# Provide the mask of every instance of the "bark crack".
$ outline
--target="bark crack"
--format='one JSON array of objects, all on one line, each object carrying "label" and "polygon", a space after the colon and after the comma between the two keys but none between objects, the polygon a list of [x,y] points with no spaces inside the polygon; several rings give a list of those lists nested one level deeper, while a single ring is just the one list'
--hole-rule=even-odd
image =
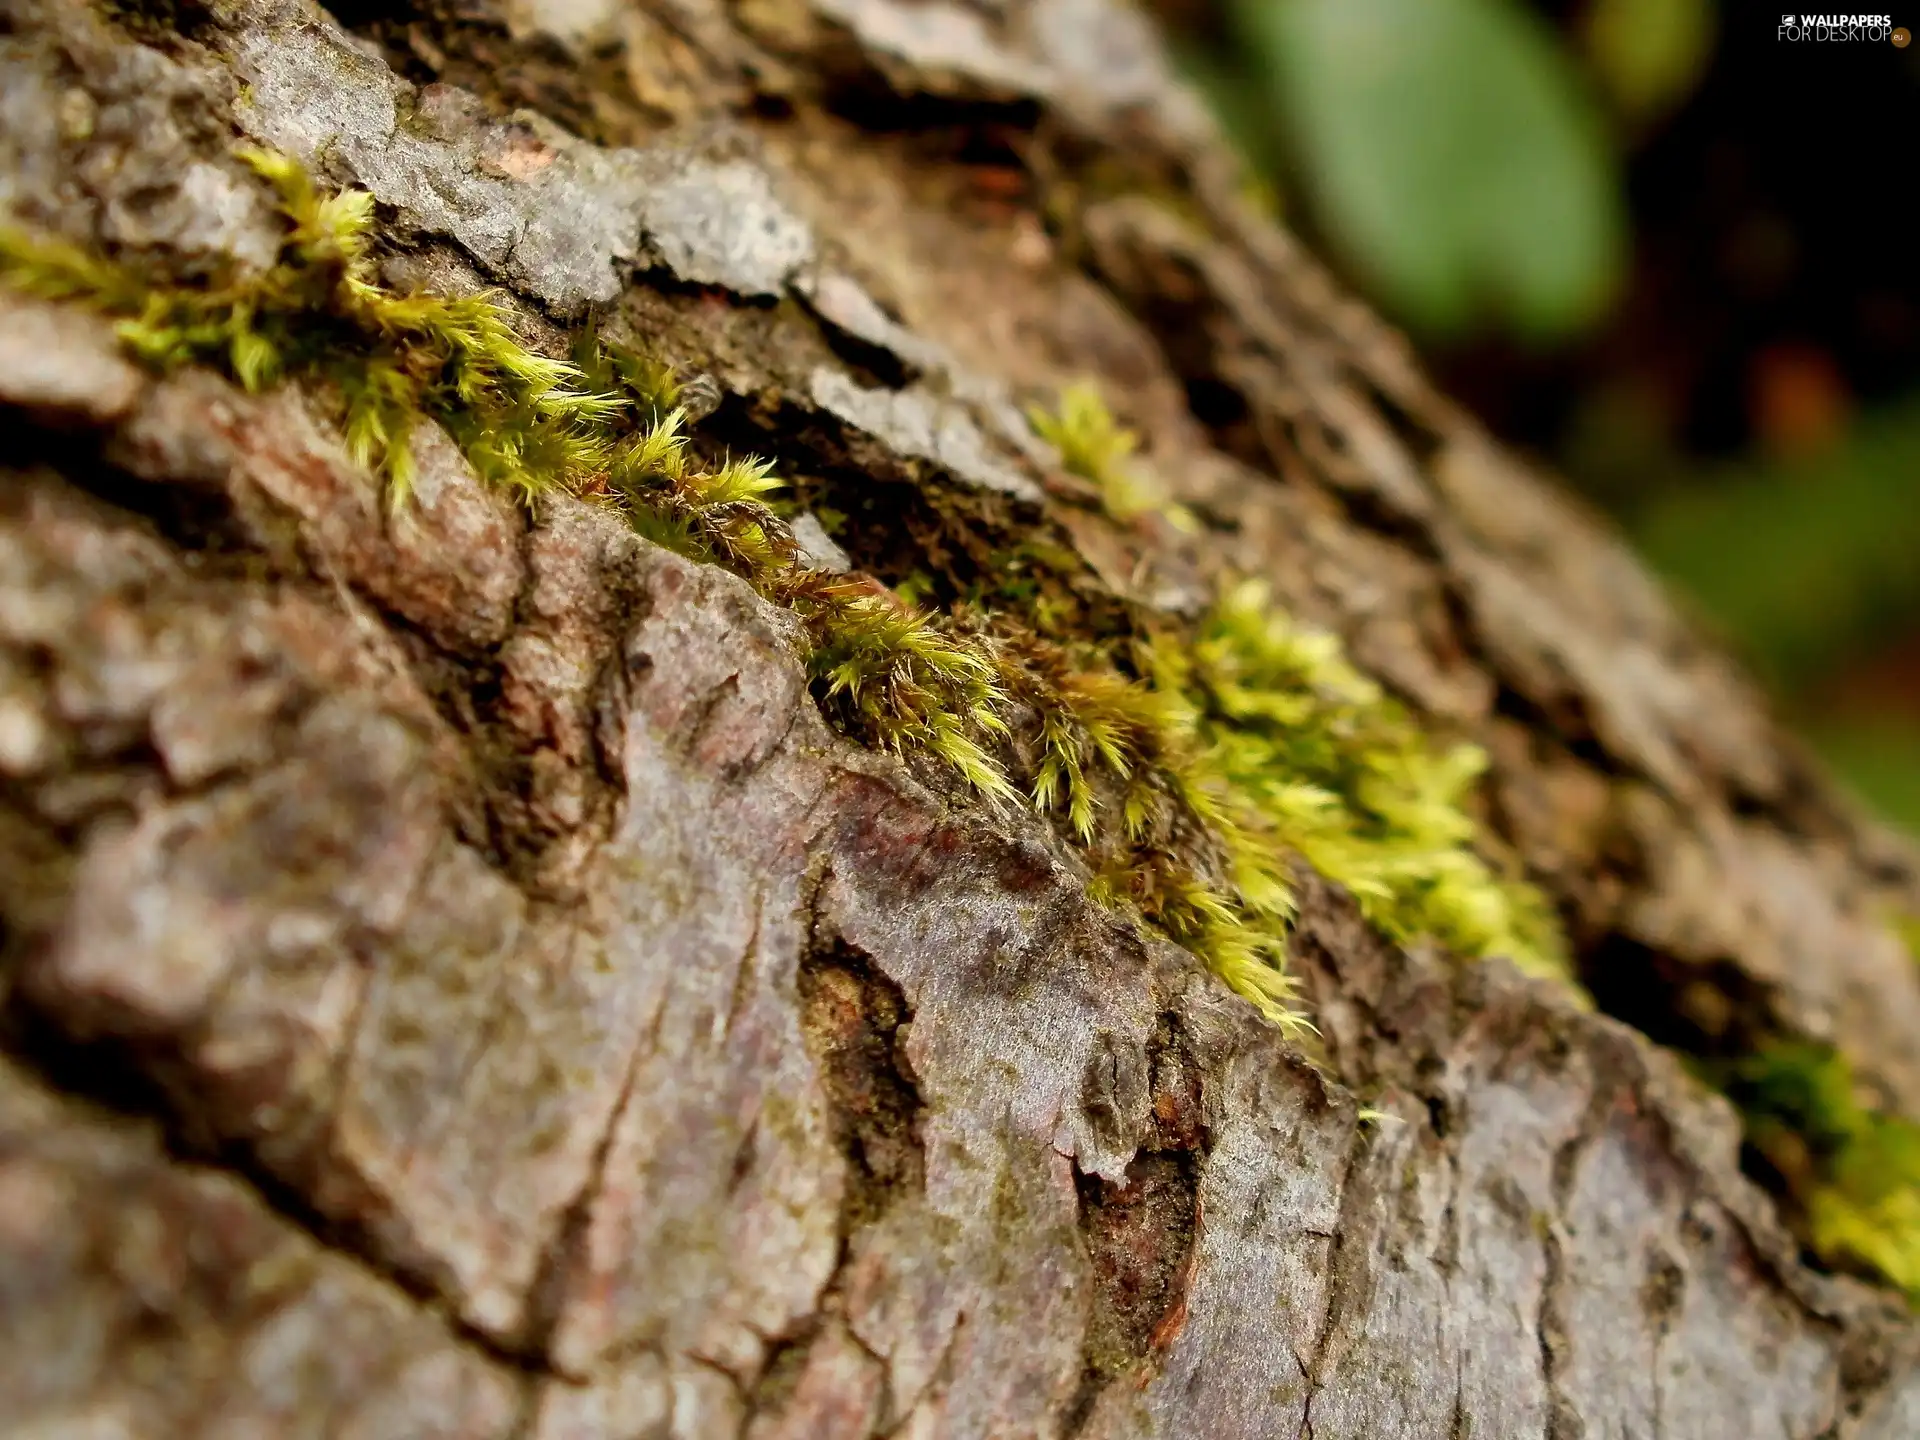
[{"label": "bark crack", "polygon": [[1602,1133],[1616,1097],[1611,1087],[1597,1081],[1573,1135],[1555,1150],[1552,1168],[1554,1213],[1540,1230],[1544,1270],[1535,1327],[1548,1403],[1546,1440],[1584,1440],[1587,1424],[1561,1386],[1569,1338],[1562,1317],[1565,1287],[1571,1282],[1562,1246],[1580,1161]]},{"label": "bark crack", "polygon": [[1304,1440],[1312,1440],[1312,1407],[1322,1385],[1322,1370],[1345,1296],[1347,1276],[1346,1250],[1352,1236],[1365,1233],[1358,1211],[1370,1197],[1353,1181],[1370,1139],[1366,1125],[1354,1124],[1340,1172],[1334,1183],[1339,1197],[1335,1227],[1328,1240],[1323,1301],[1312,1339],[1311,1363],[1295,1351],[1293,1357],[1301,1370],[1306,1391],[1301,1422]]},{"label": "bark crack", "polygon": [[608,1157],[633,1099],[638,1074],[666,1009],[664,996],[656,1005],[647,1025],[638,1032],[631,1048],[616,1099],[596,1140],[585,1180],[564,1209],[554,1235],[543,1251],[542,1261],[528,1295],[528,1320],[525,1341],[528,1352],[539,1357],[546,1372],[558,1375],[551,1362],[552,1345],[565,1311],[572,1268],[580,1256],[596,1202],[603,1191]]}]

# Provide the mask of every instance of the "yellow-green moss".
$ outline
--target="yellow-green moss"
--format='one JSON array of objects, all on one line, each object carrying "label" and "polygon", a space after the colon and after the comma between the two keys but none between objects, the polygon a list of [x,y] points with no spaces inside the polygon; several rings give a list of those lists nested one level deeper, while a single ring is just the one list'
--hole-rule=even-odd
[{"label": "yellow-green moss", "polygon": [[[811,570],[768,501],[780,483],[761,460],[705,465],[684,436],[670,369],[584,333],[569,362],[543,357],[521,342],[496,298],[396,294],[379,283],[372,256],[371,198],[360,192],[324,195],[286,158],[249,150],[244,157],[277,189],[289,230],[272,268],[199,286],[165,283],[49,239],[0,230],[0,276],[47,296],[82,299],[117,316],[128,349],[155,366],[212,363],[250,390],[298,376],[337,391],[349,448],[404,496],[410,476],[408,434],[421,415],[444,425],[486,480],[526,497],[557,486],[617,505],[643,533],[688,555],[725,564],[807,620],[821,702],[850,731],[882,746],[937,755],[985,796],[1026,798],[1086,847],[1108,893],[1129,895],[1148,919],[1195,948],[1237,989],[1288,1029],[1304,1028],[1284,972],[1289,856],[1297,853],[1352,890],[1369,916],[1396,939],[1430,933],[1467,956],[1503,951],[1533,969],[1553,969],[1556,951],[1539,897],[1491,873],[1472,851],[1473,826],[1458,802],[1480,766],[1471,750],[1431,751],[1410,721],[1342,660],[1332,640],[1299,633],[1252,587],[1233,591],[1194,635],[1164,635],[1136,650],[1042,642],[1016,615],[928,613],[869,580]],[[1189,525],[1130,465],[1135,438],[1115,424],[1095,389],[1078,385],[1034,422],[1121,521],[1153,511]],[[1021,775],[1014,725],[1031,729],[1037,756]]]},{"label": "yellow-green moss", "polygon": [[1749,1143],[1765,1158],[1800,1216],[1808,1244],[1826,1263],[1886,1278],[1920,1305],[1920,1126],[1876,1107],[1863,1095],[1845,1058],[1829,1046],[1781,1041],[1719,1068],[1717,1076],[1745,1116]]},{"label": "yellow-green moss", "polygon": [[[1064,808],[1072,831],[1100,857],[1103,885],[1129,894],[1148,916],[1201,953],[1238,990],[1287,1024],[1300,1023],[1284,973],[1284,930],[1293,910],[1287,858],[1296,854],[1350,890],[1370,920],[1397,941],[1432,935],[1466,958],[1504,953],[1529,973],[1570,978],[1557,918],[1539,892],[1515,878],[1495,874],[1473,848],[1476,828],[1463,803],[1486,762],[1475,747],[1434,748],[1407,714],[1344,660],[1335,637],[1303,631],[1273,605],[1264,587],[1250,582],[1229,589],[1194,632],[1159,637],[1129,657],[1141,683],[1091,685],[1092,667],[1055,675],[1053,706],[1043,709],[1044,757],[1033,797],[1043,809]],[[1109,517],[1125,523],[1154,512],[1190,529],[1193,516],[1164,499],[1130,464],[1136,439],[1116,424],[1096,388],[1069,386],[1055,411],[1031,411],[1034,428],[1060,451],[1064,467],[1096,484]],[[1092,767],[1119,781],[1120,843],[1101,843]],[[1168,799],[1203,825],[1213,844],[1195,846],[1164,813]]]},{"label": "yellow-green moss", "polygon": [[1401,943],[1430,935],[1461,956],[1505,955],[1529,973],[1567,979],[1569,972],[1557,921],[1541,894],[1516,878],[1498,876],[1474,850],[1476,826],[1464,803],[1486,765],[1484,753],[1470,745],[1436,748],[1406,712],[1346,661],[1334,636],[1302,630],[1271,604],[1264,585],[1247,581],[1223,596],[1190,644],[1153,646],[1150,661],[1156,685],[1178,705],[1177,726],[1197,741],[1183,784],[1228,840],[1238,889],[1255,912],[1285,914],[1284,856],[1298,853],[1322,874],[1345,885],[1374,926]]},{"label": "yellow-green moss", "polygon": [[413,474],[408,437],[417,416],[432,416],[460,442],[478,471],[493,483],[531,493],[601,465],[620,400],[583,389],[577,368],[533,353],[514,333],[506,311],[491,297],[402,296],[377,283],[372,254],[372,196],[355,190],[323,196],[300,166],[283,156],[245,149],[238,154],[275,187],[289,227],[276,262],[269,270],[202,287],[161,284],[58,241],[0,228],[0,279],[48,298],[83,298],[119,318],[119,335],[130,351],[157,368],[195,362],[217,365],[252,392],[294,375],[330,383],[342,394],[347,445],[357,460],[386,473],[395,501],[405,498]]},{"label": "yellow-green moss", "polygon": [[1191,513],[1166,498],[1152,479],[1132,461],[1138,444],[1137,436],[1117,424],[1096,386],[1082,380],[1064,388],[1054,410],[1030,406],[1027,416],[1035,431],[1060,453],[1063,468],[1095,485],[1105,513],[1117,523],[1128,524],[1148,514],[1160,514],[1178,529],[1192,532],[1198,527]]}]

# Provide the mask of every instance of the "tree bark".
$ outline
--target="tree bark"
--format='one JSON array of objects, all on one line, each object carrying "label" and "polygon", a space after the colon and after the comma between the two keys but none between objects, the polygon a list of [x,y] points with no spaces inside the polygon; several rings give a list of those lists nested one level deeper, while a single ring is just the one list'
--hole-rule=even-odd
[{"label": "tree bark", "polygon": [[[1227,573],[1262,575],[1431,725],[1491,752],[1484,824],[1560,905],[1602,1015],[1561,987],[1378,939],[1339,890],[1308,875],[1291,950],[1326,1045],[1316,1069],[1182,950],[1088,898],[1086,869],[1039,819],[952,796],[936,776],[835,734],[812,699],[792,620],[731,575],[648,544],[603,509],[555,495],[526,512],[479,484],[451,442],[424,431],[414,502],[389,516],[314,397],[291,387],[252,397],[207,370],[148,373],[85,307],[0,295],[0,876],[6,1033],[0,1076],[0,1431],[21,1436],[1003,1437],[1909,1437],[1920,1433],[1920,1336],[1896,1299],[1811,1267],[1739,1162],[1738,1119],[1653,1042],[1747,1029],[1834,1040],[1903,1113],[1920,1117],[1920,979],[1880,912],[1920,897],[1913,856],[1847,808],[1611,535],[1430,389],[1403,345],[1237,194],[1231,165],[1139,18],[1112,2],[447,0],[326,12],[302,0],[0,3],[0,206],[35,225],[180,269],[271,260],[280,233],[265,187],[231,156],[244,138],[374,194],[394,284],[508,290],[530,333],[555,346],[594,309],[722,387],[705,439],[762,452],[903,526],[976,508],[1066,526],[1113,596],[1189,613]],[[1205,537],[1123,535],[1058,502],[1016,404],[1094,374],[1172,494],[1208,519]]]}]

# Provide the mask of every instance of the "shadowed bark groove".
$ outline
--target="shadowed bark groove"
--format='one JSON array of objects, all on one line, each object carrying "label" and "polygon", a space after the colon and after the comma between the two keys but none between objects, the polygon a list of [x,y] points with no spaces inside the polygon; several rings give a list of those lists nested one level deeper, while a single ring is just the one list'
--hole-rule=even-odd
[{"label": "shadowed bark groove", "polygon": [[824,954],[816,953],[803,960],[798,973],[802,1028],[828,1100],[835,1113],[835,1130],[852,1168],[846,1196],[845,1224],[849,1232],[876,1223],[896,1199],[925,1192],[925,1154],[917,1132],[921,1103],[904,1048],[909,1017],[902,991],[864,957],[843,947]]},{"label": "shadowed bark groove", "polygon": [[[531,343],[557,355],[588,313],[720,389],[695,444],[772,454],[864,572],[953,601],[1032,539],[1079,553],[1088,608],[1190,615],[1229,574],[1259,575],[1434,728],[1487,749],[1486,844],[1550,893],[1608,1018],[1510,970],[1381,941],[1342,892],[1306,873],[1291,951],[1325,1044],[1316,1070],[1180,949],[1090,898],[1083,860],[1040,818],[967,800],[938,769],[857,748],[821,718],[794,621],[732,576],[647,543],[608,510],[556,494],[523,511],[483,485],[447,435],[421,426],[414,501],[389,515],[315,390],[247,395],[206,369],[157,376],[128,360],[102,316],[0,291],[0,1392],[22,1433],[768,1440],[966,1437],[1770,1437],[1901,1440],[1920,1431],[1920,1336],[1895,1298],[1812,1267],[1740,1165],[1737,1121],[1646,1036],[1704,1054],[1773,1034],[1833,1038],[1898,1109],[1920,1116],[1920,977],[1882,917],[1920,899],[1913,855],[1837,802],[1724,659],[1690,633],[1618,541],[1431,391],[1403,345],[1237,194],[1233,170],[1139,17],[1114,0],[1019,0],[993,19],[943,0],[319,6],[303,0],[121,5],[0,0],[0,208],[9,220],[183,275],[270,262],[281,232],[264,185],[230,153],[244,139],[376,196],[384,282],[459,292],[501,286]],[[1020,412],[1093,374],[1166,491],[1205,521],[1200,537],[1113,526],[1082,505]]]}]

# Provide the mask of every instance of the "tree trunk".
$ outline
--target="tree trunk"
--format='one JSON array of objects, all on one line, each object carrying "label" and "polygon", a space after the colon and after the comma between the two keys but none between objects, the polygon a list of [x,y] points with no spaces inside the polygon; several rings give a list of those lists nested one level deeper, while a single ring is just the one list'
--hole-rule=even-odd
[{"label": "tree trunk", "polygon": [[[643,541],[603,507],[558,494],[518,508],[424,426],[411,501],[388,514],[311,386],[248,393],[210,368],[146,370],[91,308],[0,291],[0,976],[0,1431],[21,1436],[1026,1437],[1909,1437],[1920,1433],[1920,1341],[1889,1292],[1814,1268],[1740,1162],[1738,1118],[1657,1045],[1765,1033],[1833,1041],[1897,1109],[1920,1117],[1920,977],[1882,917],[1920,896],[1911,854],[1845,808],[1613,538],[1430,390],[1403,346],[1238,195],[1232,169],[1139,19],[1112,1],[435,0],[325,12],[303,0],[4,0],[0,30],[0,203],[20,222],[181,274],[272,262],[283,228],[239,138],[375,196],[388,283],[459,291],[497,284],[550,349],[596,312],[721,389],[701,443],[772,455],[805,498],[848,500],[855,561],[1013,521],[1064,528],[1109,597],[1189,615],[1227,574],[1264,575],[1290,611],[1328,629],[1436,734],[1472,737],[1493,756],[1481,823],[1559,906],[1598,1012],[1565,986],[1379,939],[1339,888],[1306,875],[1290,953],[1323,1040],[1312,1064],[1184,950],[1089,896],[1087,870],[1049,824],[835,732],[811,693],[793,618],[731,574]],[[1091,374],[1205,533],[1108,525],[1066,499],[1015,405]]]}]

